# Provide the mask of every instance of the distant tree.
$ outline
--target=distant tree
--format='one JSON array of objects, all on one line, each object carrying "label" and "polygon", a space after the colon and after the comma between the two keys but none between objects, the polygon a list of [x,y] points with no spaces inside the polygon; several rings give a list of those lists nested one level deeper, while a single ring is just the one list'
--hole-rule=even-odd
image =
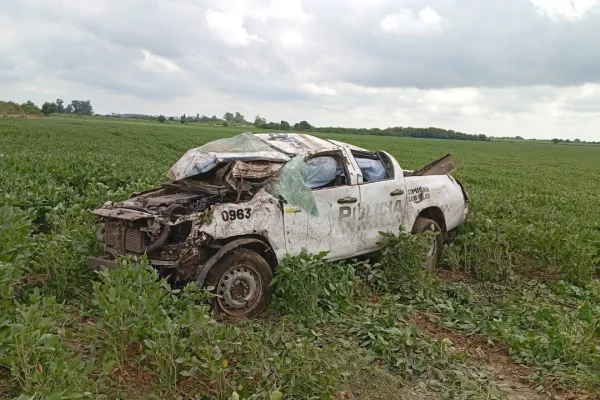
[{"label": "distant tree", "polygon": [[269,122],[269,123],[264,124],[260,127],[264,129],[277,130],[281,130],[281,125],[278,123],[273,122]]},{"label": "distant tree", "polygon": [[200,116],[198,112],[195,118],[194,117],[194,122],[198,123],[199,121],[200,123]]},{"label": "distant tree", "polygon": [[266,119],[261,117],[258,115],[256,115],[255,118],[253,125],[259,128],[262,128],[266,123]]},{"label": "distant tree", "polygon": [[25,103],[21,104],[21,108],[26,114],[31,115],[35,115],[40,113],[40,108],[35,105],[32,101],[29,100]]},{"label": "distant tree", "polygon": [[581,140],[578,138],[577,137],[574,141],[574,143],[581,143]]},{"label": "distant tree", "polygon": [[158,118],[158,122],[163,123],[166,121],[166,117],[164,115],[160,115]]},{"label": "distant tree", "polygon": [[515,139],[518,140],[526,140],[524,138],[520,136],[516,136]]},{"label": "distant tree", "polygon": [[244,124],[245,122],[245,118],[241,113],[237,112],[235,112],[235,114],[233,118],[233,121],[238,124]]},{"label": "distant tree", "polygon": [[72,104],[68,104],[66,108],[65,109],[65,113],[70,114],[74,113],[74,108]]},{"label": "distant tree", "polygon": [[211,121],[214,123],[218,122],[219,120],[219,118],[215,115],[214,115],[211,117]]},{"label": "distant tree", "polygon": [[280,123],[280,129],[283,130],[289,130],[290,128],[290,124],[286,121],[282,120]]},{"label": "distant tree", "polygon": [[90,100],[86,100],[88,101],[82,101],[81,106],[81,114],[84,115],[92,115],[94,114],[92,105],[91,104]]},{"label": "distant tree", "polygon": [[167,119],[171,122],[174,122],[175,120],[176,119],[172,116],[171,116]]},{"label": "distant tree", "polygon": [[55,112],[56,112],[56,105],[55,103],[45,102],[42,107],[41,110],[42,113],[46,116]]},{"label": "distant tree", "polygon": [[295,129],[305,130],[309,130],[313,128],[312,127],[307,121],[303,120],[298,123],[297,122],[294,126]]},{"label": "distant tree", "polygon": [[223,127],[227,127],[228,125],[228,121],[223,121],[222,125]]},{"label": "distant tree", "polygon": [[181,116],[180,121],[181,125],[182,124],[186,123],[186,117],[185,113]]},{"label": "distant tree", "polygon": [[64,102],[62,99],[58,98],[57,98],[55,102],[56,106],[56,113],[64,113],[65,111]]},{"label": "distant tree", "polygon": [[205,115],[202,115],[200,118],[200,122],[203,123],[207,123],[211,121],[211,119]]},{"label": "distant tree", "polygon": [[234,114],[233,114],[230,112],[226,112],[223,117],[224,120],[229,122],[233,122],[234,120]]},{"label": "distant tree", "polygon": [[557,138],[555,138],[551,140],[554,144],[558,144],[561,140]]},{"label": "distant tree", "polygon": [[73,100],[67,107],[67,111],[71,113],[73,113],[81,115],[93,115],[93,108],[91,104],[90,100],[83,101],[79,100]]},{"label": "distant tree", "polygon": [[571,140],[570,139],[566,139],[565,142],[566,143],[571,143]]}]

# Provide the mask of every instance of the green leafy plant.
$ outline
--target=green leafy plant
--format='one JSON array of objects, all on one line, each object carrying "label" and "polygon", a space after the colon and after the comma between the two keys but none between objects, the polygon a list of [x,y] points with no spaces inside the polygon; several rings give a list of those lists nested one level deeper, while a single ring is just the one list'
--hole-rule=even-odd
[{"label": "green leafy plant", "polygon": [[38,292],[34,292],[29,300],[31,304],[27,305],[16,302],[16,315],[9,325],[9,339],[5,344],[5,351],[2,355],[3,361],[10,366],[12,375],[16,380],[26,395],[34,398],[40,396],[53,399],[91,397],[93,391],[97,384],[91,377],[93,366],[93,360],[84,361],[80,354],[73,354],[61,342],[60,336],[55,333],[54,319],[60,310],[53,297],[41,297]]},{"label": "green leafy plant", "polygon": [[358,282],[353,267],[339,263],[330,263],[325,260],[326,253],[311,255],[303,251],[300,255],[286,258],[276,270],[276,274],[271,283],[275,288],[272,304],[280,312],[286,314],[292,314],[301,319],[308,322],[322,322],[338,315],[353,306]]}]

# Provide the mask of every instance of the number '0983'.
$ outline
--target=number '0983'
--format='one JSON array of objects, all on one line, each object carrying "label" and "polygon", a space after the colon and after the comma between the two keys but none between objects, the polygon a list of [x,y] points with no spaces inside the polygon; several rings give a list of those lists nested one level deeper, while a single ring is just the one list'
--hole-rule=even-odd
[{"label": "number '0983'", "polygon": [[246,219],[250,218],[251,214],[251,209],[249,208],[245,208],[247,209],[241,209],[225,211],[222,211],[221,215],[224,222],[225,221],[229,221]]}]

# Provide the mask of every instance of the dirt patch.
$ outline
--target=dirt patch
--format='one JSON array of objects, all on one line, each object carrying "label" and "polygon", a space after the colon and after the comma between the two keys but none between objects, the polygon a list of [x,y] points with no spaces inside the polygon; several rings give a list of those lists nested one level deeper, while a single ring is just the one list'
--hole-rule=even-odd
[{"label": "dirt patch", "polygon": [[411,382],[407,384],[399,377],[389,372],[385,366],[374,366],[371,368],[357,372],[350,377],[348,392],[343,396],[337,398],[347,400],[400,400],[404,399],[419,400],[434,400],[439,399],[439,396],[419,386],[418,382]]},{"label": "dirt patch", "polygon": [[10,374],[10,369],[0,364],[0,399],[9,398],[13,398],[13,396],[17,396],[15,382],[12,378]]},{"label": "dirt patch", "polygon": [[522,400],[529,399],[538,400],[545,399],[568,400],[598,398],[584,391],[574,390],[567,392],[554,392],[547,389],[553,387],[549,384],[545,384],[542,392],[536,391],[534,383],[528,378],[535,369],[512,361],[509,357],[507,347],[501,344],[493,344],[483,335],[477,335],[465,336],[449,328],[440,325],[436,323],[438,316],[417,311],[410,320],[425,331],[428,336],[440,340],[446,338],[452,339],[454,351],[464,353],[483,372],[490,376],[505,394],[508,400]]},{"label": "dirt patch", "polygon": [[410,321],[416,324],[426,332],[432,338],[437,339],[450,338],[453,342],[455,348],[459,351],[464,351],[471,359],[478,360],[505,359],[509,363],[514,364],[519,375],[530,373],[531,369],[521,365],[513,363],[508,357],[507,347],[501,344],[493,345],[489,341],[484,335],[477,335],[465,336],[449,328],[442,326],[434,321],[438,319],[436,315],[420,312],[416,312]]},{"label": "dirt patch", "polygon": [[435,275],[440,281],[445,282],[454,282],[471,283],[475,283],[477,282],[474,277],[463,272],[453,270],[445,269],[439,269],[441,270],[435,271]]}]

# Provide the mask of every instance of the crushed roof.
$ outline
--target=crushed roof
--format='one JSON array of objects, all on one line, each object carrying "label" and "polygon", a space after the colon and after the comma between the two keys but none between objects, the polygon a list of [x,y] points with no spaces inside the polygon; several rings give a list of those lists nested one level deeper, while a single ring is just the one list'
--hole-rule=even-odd
[{"label": "crushed roof", "polygon": [[334,150],[338,149],[340,145],[327,140],[310,135],[294,133],[268,133],[264,134],[254,134],[272,147],[286,154],[307,154],[321,151]]}]

